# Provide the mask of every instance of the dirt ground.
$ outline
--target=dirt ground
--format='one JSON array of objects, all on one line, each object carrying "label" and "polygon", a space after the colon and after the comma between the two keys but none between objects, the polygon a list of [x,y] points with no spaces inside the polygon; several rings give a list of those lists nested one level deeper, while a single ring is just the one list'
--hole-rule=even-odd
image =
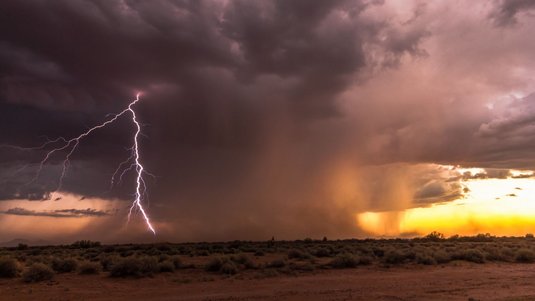
[{"label": "dirt ground", "polygon": [[321,270],[296,276],[281,275],[272,277],[259,277],[252,274],[228,277],[192,271],[180,271],[168,274],[159,274],[153,278],[131,279],[116,279],[101,275],[84,276],[73,274],[59,274],[52,281],[33,284],[25,284],[19,279],[0,279],[0,300],[96,300],[271,300],[510,300],[535,300],[535,264],[474,264],[464,263],[443,266],[407,266],[391,268],[369,267],[341,270]]}]

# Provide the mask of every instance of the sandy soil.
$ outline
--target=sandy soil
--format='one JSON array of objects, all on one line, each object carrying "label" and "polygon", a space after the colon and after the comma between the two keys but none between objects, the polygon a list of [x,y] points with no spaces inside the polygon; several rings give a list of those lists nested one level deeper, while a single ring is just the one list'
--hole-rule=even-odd
[{"label": "sandy soil", "polygon": [[408,266],[391,268],[371,267],[343,270],[322,270],[294,276],[281,276],[260,278],[254,273],[229,277],[211,275],[200,271],[184,270],[169,274],[159,274],[153,278],[133,279],[116,279],[101,275],[84,276],[73,274],[57,275],[53,281],[33,284],[25,284],[19,279],[12,280],[4,279],[0,280],[0,300],[130,300],[289,300],[470,300],[535,300],[535,265],[527,264],[487,264],[481,265],[464,263],[444,266]]}]

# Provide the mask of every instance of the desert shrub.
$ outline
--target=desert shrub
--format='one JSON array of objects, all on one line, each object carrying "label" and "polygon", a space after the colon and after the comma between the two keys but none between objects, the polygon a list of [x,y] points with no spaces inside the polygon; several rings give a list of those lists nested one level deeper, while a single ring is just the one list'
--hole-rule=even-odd
[{"label": "desert shrub", "polygon": [[170,259],[170,256],[166,254],[160,254],[158,257],[158,262],[162,262],[166,261]]},{"label": "desert shrub", "polygon": [[501,249],[501,255],[505,257],[506,261],[513,261],[515,259],[516,255],[515,251],[512,249],[508,247],[505,247]]},{"label": "desert shrub", "polygon": [[224,262],[228,261],[228,258],[214,257],[216,258],[211,259],[205,266],[205,270],[211,272],[215,272],[219,271],[224,263]]},{"label": "desert shrub", "polygon": [[36,256],[32,256],[28,257],[27,263],[31,265],[31,264],[36,263],[40,263],[47,264],[51,261],[49,257],[47,256],[40,255]]},{"label": "desert shrub", "polygon": [[372,251],[375,256],[380,258],[384,256],[385,255],[385,251],[383,249],[379,248],[373,248]]},{"label": "desert shrub", "polygon": [[30,247],[28,245],[23,243],[19,243],[16,248],[18,250],[26,250]]},{"label": "desert shrub", "polygon": [[500,248],[496,247],[489,247],[484,249],[485,251],[485,260],[490,261],[508,261],[508,256],[505,255]]},{"label": "desert shrub", "polygon": [[78,265],[78,263],[75,259],[71,258],[64,259],[58,258],[54,258],[52,261],[52,267],[56,272],[61,273],[66,273],[75,271]]},{"label": "desert shrub", "polygon": [[8,257],[0,257],[0,277],[3,278],[9,278],[16,277],[18,272],[18,264],[16,260],[12,258]]},{"label": "desert shrub", "polygon": [[158,263],[156,259],[156,258],[148,256],[144,256],[142,257],[138,257],[139,263],[140,261],[141,272],[143,276],[150,275],[151,275],[156,272],[158,272]]},{"label": "desert shrub", "polygon": [[373,262],[373,258],[369,256],[365,255],[361,256],[359,256],[359,265],[369,265]]},{"label": "desert shrub", "polygon": [[109,245],[105,246],[102,249],[102,251],[106,253],[110,253],[115,252],[115,246]]},{"label": "desert shrub", "polygon": [[302,263],[290,263],[289,268],[293,270],[306,271],[314,271],[316,267],[315,266],[313,263],[309,262],[306,262]]},{"label": "desert shrub", "polygon": [[530,263],[535,262],[535,253],[530,249],[522,248],[517,251],[515,259],[516,262],[526,263]]},{"label": "desert shrub", "polygon": [[161,251],[154,247],[148,249],[143,252],[145,255],[154,256],[159,256],[163,253]]},{"label": "desert shrub", "polygon": [[[200,250],[202,251],[198,251],[196,255],[199,256],[203,256],[205,257],[210,255],[210,252],[206,250]],[[228,253],[234,253],[232,252],[234,251],[230,252]]]},{"label": "desert shrub", "polygon": [[234,263],[230,261],[226,261],[228,262],[224,262],[220,269],[220,272],[224,274],[233,275],[237,273],[238,271],[238,269]]},{"label": "desert shrub", "polygon": [[254,254],[254,256],[265,256],[265,255],[264,251],[260,250],[256,250]]},{"label": "desert shrub", "polygon": [[178,256],[172,256],[170,259],[173,264],[175,269],[179,269],[183,267],[183,264],[181,258]]},{"label": "desert shrub", "polygon": [[451,256],[446,252],[442,250],[437,250],[432,255],[435,261],[440,264],[447,263],[451,261]]},{"label": "desert shrub", "polygon": [[275,259],[267,264],[267,267],[274,268],[281,268],[287,265],[284,259]]},{"label": "desert shrub", "polygon": [[118,256],[114,255],[104,255],[100,257],[100,263],[104,271],[110,271],[113,265],[120,260]]},{"label": "desert shrub", "polygon": [[331,255],[331,250],[325,247],[321,247],[317,249],[313,252],[313,254],[314,256],[319,257],[330,257]]},{"label": "desert shrub", "polygon": [[167,260],[159,263],[158,266],[159,272],[174,272],[175,268],[175,266],[173,262],[169,260]]},{"label": "desert shrub", "polygon": [[134,250],[124,250],[119,253],[119,255],[122,257],[129,257],[134,255],[135,254]]},{"label": "desert shrub", "polygon": [[428,241],[432,241],[436,242],[440,241],[445,240],[445,236],[443,234],[436,231],[434,231],[427,235],[426,235],[424,239]]},{"label": "desert shrub", "polygon": [[304,251],[297,249],[290,249],[287,254],[288,258],[291,259],[301,259],[301,260],[305,259],[309,259],[311,258],[310,254],[309,254]]},{"label": "desert shrub", "polygon": [[356,267],[359,263],[359,258],[356,256],[352,254],[348,253],[344,253],[337,255],[334,259],[333,258],[329,264],[329,265],[334,268],[352,268]]},{"label": "desert shrub", "polygon": [[81,240],[74,242],[71,246],[75,248],[85,248],[100,247],[101,245],[101,243],[97,241],[84,240]]},{"label": "desert shrub", "polygon": [[205,270],[211,272],[220,272],[220,273],[232,275],[237,273],[238,269],[235,263],[228,257],[216,257],[212,259],[205,265]]},{"label": "desert shrub", "polygon": [[[403,258],[404,256],[404,261],[409,261],[416,260],[418,255],[415,251],[415,250],[410,249],[403,252],[402,253]],[[426,251],[421,251],[424,252]]]},{"label": "desert shrub", "polygon": [[437,262],[434,257],[433,257],[428,254],[424,253],[422,254],[418,254],[416,257],[416,261],[418,264],[429,265],[433,265],[437,263]]},{"label": "desert shrub", "polygon": [[464,260],[467,261],[477,263],[484,263],[484,256],[482,252],[480,250],[471,248],[473,249],[467,249],[459,251],[454,254],[453,253],[452,259]]},{"label": "desert shrub", "polygon": [[100,262],[99,264],[98,262],[82,261],[84,262],[80,263],[78,270],[79,274],[87,275],[92,274],[97,274],[100,272],[101,268]]},{"label": "desert shrub", "polygon": [[158,271],[158,267],[157,260],[153,257],[146,257],[129,257],[118,260],[117,263],[113,264],[110,271],[110,276],[115,277],[127,277],[131,276],[136,277],[149,276]]},{"label": "desert shrub", "polygon": [[172,246],[168,243],[161,243],[156,246],[156,248],[160,251],[164,252],[168,252],[172,250]]},{"label": "desert shrub", "polygon": [[54,275],[54,271],[48,266],[44,264],[40,263],[34,263],[23,272],[22,277],[23,281],[28,282],[35,282],[47,280],[52,279]]},{"label": "desert shrub", "polygon": [[404,256],[406,255],[401,252],[396,250],[391,250],[393,251],[388,251],[384,256],[383,258],[386,263],[391,264],[400,264],[404,262],[405,262],[406,257]]},{"label": "desert shrub", "polygon": [[253,269],[257,267],[250,257],[244,254],[241,254],[237,256],[232,256],[231,258],[234,262],[244,266],[244,267],[248,269]]}]

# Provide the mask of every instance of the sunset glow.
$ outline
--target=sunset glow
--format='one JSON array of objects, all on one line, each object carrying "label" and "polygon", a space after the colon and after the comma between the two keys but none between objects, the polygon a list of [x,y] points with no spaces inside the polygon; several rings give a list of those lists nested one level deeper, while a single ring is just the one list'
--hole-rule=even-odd
[{"label": "sunset glow", "polygon": [[[357,223],[372,235],[389,236],[407,235],[412,236],[424,235],[434,231],[438,231],[447,235],[473,235],[481,233],[490,233],[503,236],[521,236],[535,231],[535,179],[530,178],[522,179],[509,178],[505,179],[480,179],[463,181],[462,184],[469,190],[463,197],[451,202],[435,204],[427,207],[413,208],[400,211],[378,212],[365,212],[357,215]],[[477,173],[481,169],[470,169]],[[525,174],[525,172],[518,172],[515,174]]]}]

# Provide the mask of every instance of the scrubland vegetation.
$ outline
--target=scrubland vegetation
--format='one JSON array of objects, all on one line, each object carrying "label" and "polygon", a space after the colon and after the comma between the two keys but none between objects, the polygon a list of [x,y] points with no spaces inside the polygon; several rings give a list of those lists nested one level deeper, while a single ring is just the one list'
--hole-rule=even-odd
[{"label": "scrubland vegetation", "polygon": [[376,266],[382,268],[403,265],[409,266],[426,265],[446,265],[458,262],[469,262],[479,264],[498,262],[525,264],[535,262],[535,238],[529,234],[524,237],[496,237],[486,234],[467,237],[454,236],[447,238],[435,231],[425,237],[410,239],[329,240],[325,238],[321,240],[308,239],[295,241],[277,241],[273,240],[262,242],[238,241],[219,243],[190,243],[174,244],[170,243],[115,245],[102,245],[98,242],[78,241],[71,245],[30,247],[23,245],[13,248],[0,248],[0,278],[19,278],[26,283],[50,280],[58,273],[76,273],[82,276],[98,274],[111,277],[150,277],[159,273],[178,273],[188,271],[196,271],[209,274],[230,276],[244,274],[260,277],[267,277],[279,275],[293,275],[327,269],[357,269],[363,266]]}]

